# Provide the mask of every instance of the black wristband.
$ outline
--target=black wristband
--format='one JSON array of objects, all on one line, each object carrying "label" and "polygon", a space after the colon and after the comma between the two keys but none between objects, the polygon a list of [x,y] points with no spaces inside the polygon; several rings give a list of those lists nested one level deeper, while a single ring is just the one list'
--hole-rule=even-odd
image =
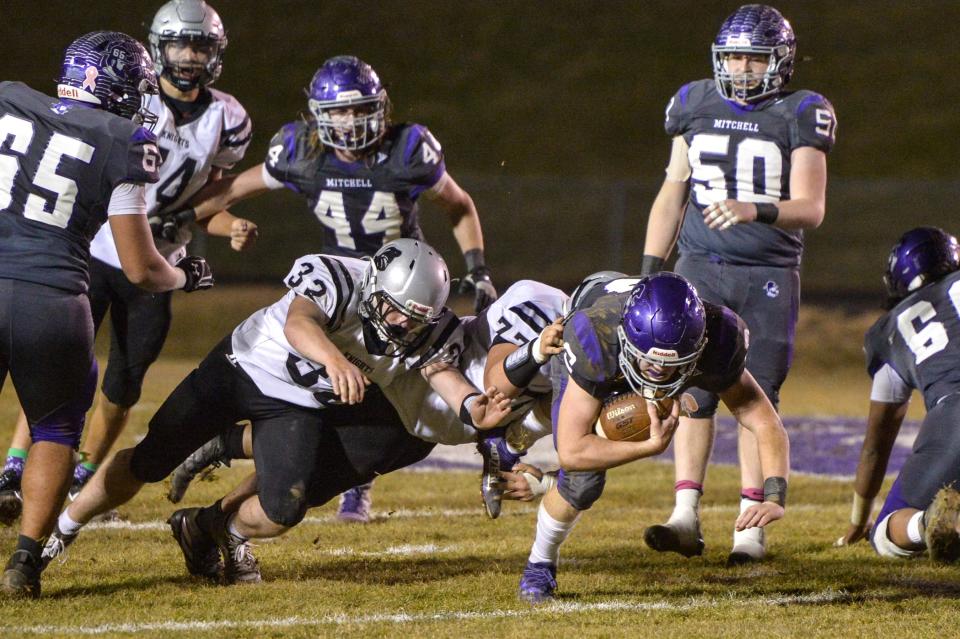
[{"label": "black wristband", "polygon": [[776,204],[770,203],[756,203],[757,215],[756,221],[760,223],[771,225],[775,223],[779,214],[779,210]]},{"label": "black wristband", "polygon": [[640,275],[643,276],[652,274],[661,271],[664,265],[665,259],[652,255],[644,254],[641,262]]},{"label": "black wristband", "polygon": [[470,398],[482,395],[478,392],[474,392],[467,395],[462,401],[459,413],[460,421],[469,426],[474,426],[473,420],[470,414],[467,403]]},{"label": "black wristband", "polygon": [[485,266],[484,249],[477,248],[475,249],[470,249],[463,254],[466,266],[467,272],[473,272],[474,270]]},{"label": "black wristband", "polygon": [[775,476],[766,478],[763,485],[764,497],[764,501],[768,501],[776,503],[784,508],[787,494],[787,481],[784,477]]},{"label": "black wristband", "polygon": [[520,390],[529,386],[540,369],[540,364],[536,362],[533,351],[536,339],[515,350],[506,357],[503,363],[504,372],[508,381]]}]

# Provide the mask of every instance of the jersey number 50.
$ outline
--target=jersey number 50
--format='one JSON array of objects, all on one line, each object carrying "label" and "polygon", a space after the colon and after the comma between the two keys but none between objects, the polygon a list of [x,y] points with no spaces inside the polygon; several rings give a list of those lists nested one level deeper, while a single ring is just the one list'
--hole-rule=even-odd
[{"label": "jersey number 50", "polygon": [[[32,185],[43,191],[28,193],[22,213],[26,218],[63,228],[68,225],[77,196],[77,186],[76,181],[56,173],[63,158],[71,158],[87,164],[91,162],[95,151],[94,147],[79,140],[59,133],[53,133],[44,150],[39,165],[36,169]],[[0,120],[0,141],[9,140],[8,150],[0,154],[0,210],[9,209],[13,203],[13,189],[16,176],[33,140],[34,128],[33,122],[6,113]]]},{"label": "jersey number 50", "polygon": [[737,143],[733,151],[732,163],[730,156],[730,136],[718,134],[697,134],[692,139],[688,155],[691,166],[691,182],[694,199],[699,206],[705,207],[712,203],[727,199],[749,202],[762,202],[779,201],[781,197],[781,182],[783,175],[783,161],[779,147],[771,141],[752,138],[746,138]]}]

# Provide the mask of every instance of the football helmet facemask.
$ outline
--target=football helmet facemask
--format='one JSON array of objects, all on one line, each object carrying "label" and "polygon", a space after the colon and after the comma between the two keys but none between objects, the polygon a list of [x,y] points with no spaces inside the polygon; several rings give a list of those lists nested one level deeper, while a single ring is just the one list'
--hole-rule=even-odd
[{"label": "football helmet facemask", "polygon": [[353,56],[337,56],[327,60],[315,74],[307,91],[309,109],[316,121],[319,139],[323,145],[346,151],[363,151],[377,144],[385,133],[388,122],[389,99],[376,73],[371,66]]},{"label": "football helmet facemask", "polygon": [[141,125],[150,126],[157,122],[157,115],[149,111],[146,106],[149,95],[157,93],[158,87],[152,59],[144,47],[132,37],[119,32],[99,31],[85,34],[72,42],[65,50],[61,74],[58,84],[58,97],[91,104]]},{"label": "football helmet facemask", "polygon": [[667,271],[639,279],[627,299],[617,331],[620,348],[619,366],[632,390],[648,400],[675,396],[696,371],[696,364],[707,342],[705,335],[706,323],[704,307],[692,285],[680,276]]},{"label": "football helmet facemask", "polygon": [[[442,315],[450,291],[450,277],[446,264],[436,251],[422,241],[405,238],[387,243],[373,256],[362,280],[359,313],[363,324],[366,347],[372,353],[398,358],[418,346]],[[399,314],[408,319],[406,327],[388,321],[392,313],[394,318]]]},{"label": "football helmet facemask", "polygon": [[[788,83],[792,75],[796,51],[796,40],[792,26],[777,9],[766,5],[753,4],[742,6],[727,18],[722,25],[711,48],[712,52],[714,75],[717,90],[723,98],[751,103],[762,100],[781,91]],[[760,74],[733,74],[728,70],[726,57],[732,54],[766,55],[768,62],[766,70]]]},{"label": "football helmet facemask", "polygon": [[228,42],[223,24],[217,12],[202,0],[172,0],[162,6],[156,13],[150,28],[148,39],[157,74],[163,76],[180,91],[190,91],[199,86],[204,87],[214,83],[222,72],[222,57]]}]

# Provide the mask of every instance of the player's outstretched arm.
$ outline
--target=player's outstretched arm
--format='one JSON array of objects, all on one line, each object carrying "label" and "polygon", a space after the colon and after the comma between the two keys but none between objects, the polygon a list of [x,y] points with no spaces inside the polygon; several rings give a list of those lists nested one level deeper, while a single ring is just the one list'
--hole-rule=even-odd
[{"label": "player's outstretched arm", "polygon": [[209,235],[230,238],[230,245],[233,250],[240,252],[252,249],[256,245],[259,235],[258,226],[253,221],[237,217],[228,211],[221,211],[199,222]]},{"label": "player's outstretched arm", "polygon": [[893,447],[909,405],[909,401],[898,403],[890,403],[871,400],[867,423],[866,435],[861,451],[856,473],[850,523],[844,536],[839,539],[836,545],[840,546],[852,544],[866,537],[872,524],[869,520],[875,498],[879,493]]},{"label": "player's outstretched arm", "polygon": [[109,220],[124,275],[136,286],[152,292],[162,292],[184,288],[187,283],[187,273],[183,270],[172,266],[157,252],[151,232],[145,215],[111,215]]},{"label": "player's outstretched arm", "polygon": [[739,423],[752,432],[757,439],[762,470],[764,478],[764,502],[751,507],[741,514],[736,523],[737,530],[766,525],[783,517],[786,498],[786,485],[789,472],[789,440],[779,416],[764,393],[748,370],[744,369],[738,381],[721,393],[720,397]]},{"label": "player's outstretched arm", "polygon": [[460,418],[462,422],[479,430],[486,430],[496,427],[511,413],[511,400],[492,386],[482,393],[470,383],[456,367],[447,362],[436,362],[420,369],[424,378],[432,388]]},{"label": "player's outstretched arm", "polygon": [[226,175],[219,179],[208,182],[190,201],[190,206],[194,209],[196,220],[201,220],[223,211],[239,201],[261,194],[270,190],[263,177],[264,165],[260,163],[236,175]]},{"label": "player's outstretched arm", "polygon": [[488,353],[484,374],[484,386],[493,386],[508,397],[516,397],[531,383],[543,364],[551,357],[560,353],[563,347],[563,327],[562,318],[558,318],[541,332],[537,339],[520,346],[510,343],[500,343],[493,345]]},{"label": "player's outstretched arm", "polygon": [[682,136],[676,136],[673,140],[670,159],[666,172],[666,177],[651,207],[648,221],[640,275],[647,275],[661,270],[664,262],[669,256],[678,237],[687,196],[690,173],[690,167],[687,155],[688,147]]},{"label": "player's outstretched arm", "polygon": [[601,410],[602,402],[588,393],[570,377],[562,398],[556,427],[558,455],[561,467],[569,471],[598,471],[608,469],[642,458],[660,454],[668,447],[679,420],[680,402],[674,402],[670,414],[661,419],[654,404],[647,404],[650,421],[650,437],[643,441],[613,441],[599,437],[594,432],[594,426]]},{"label": "player's outstretched arm", "polygon": [[354,364],[350,363],[329,338],[324,327],[327,319],[322,310],[309,300],[299,295],[290,304],[284,326],[284,334],[289,343],[304,357],[325,367],[333,392],[337,394],[343,403],[354,404],[362,402],[366,387],[371,382]]}]

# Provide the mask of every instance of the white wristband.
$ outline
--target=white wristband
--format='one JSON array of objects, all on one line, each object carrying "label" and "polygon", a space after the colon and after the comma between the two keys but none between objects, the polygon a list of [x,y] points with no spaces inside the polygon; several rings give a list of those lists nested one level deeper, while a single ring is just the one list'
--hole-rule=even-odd
[{"label": "white wristband", "polygon": [[859,527],[865,525],[868,521],[873,508],[874,498],[867,499],[854,492],[852,508],[850,521],[852,525]]},{"label": "white wristband", "polygon": [[531,353],[535,361],[539,365],[544,364],[549,358],[549,356],[541,354],[541,337],[539,334],[533,344]]}]

